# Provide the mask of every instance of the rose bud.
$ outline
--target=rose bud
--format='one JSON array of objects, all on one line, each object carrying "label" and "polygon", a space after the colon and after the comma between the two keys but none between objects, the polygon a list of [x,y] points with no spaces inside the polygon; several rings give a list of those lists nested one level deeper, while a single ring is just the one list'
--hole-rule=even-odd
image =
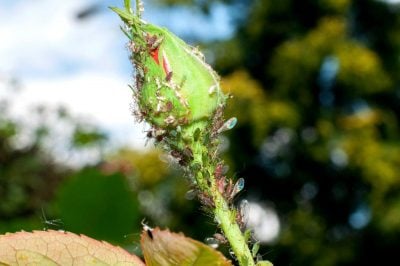
[{"label": "rose bud", "polygon": [[218,107],[224,106],[226,98],[223,94],[219,84],[219,77],[205,61],[203,55],[195,48],[188,45],[178,37],[166,29],[140,20],[140,14],[134,14],[127,5],[124,10],[112,8],[121,18],[127,26],[124,30],[130,41],[129,47],[132,53],[131,58],[134,64],[136,72],[136,85],[134,89],[134,93],[138,107],[138,114],[155,128],[160,129],[174,128],[187,125],[197,121],[212,119]]}]

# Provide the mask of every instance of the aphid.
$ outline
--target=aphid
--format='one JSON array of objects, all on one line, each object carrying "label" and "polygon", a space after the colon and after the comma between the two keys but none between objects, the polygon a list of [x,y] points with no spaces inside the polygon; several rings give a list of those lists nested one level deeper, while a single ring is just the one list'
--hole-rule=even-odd
[{"label": "aphid", "polygon": [[153,240],[153,237],[152,230],[151,230],[144,228],[144,229],[149,237],[150,237],[151,240]]},{"label": "aphid", "polygon": [[185,166],[188,162],[189,161],[193,158],[193,154],[190,148],[186,148],[181,151],[177,150],[173,150],[170,152],[171,156],[172,156],[177,159],[179,164],[183,166]]},{"label": "aphid", "polygon": [[193,200],[196,196],[198,193],[199,192],[195,189],[190,189],[192,190],[187,191],[185,195],[185,198],[188,200]]},{"label": "aphid", "polygon": [[217,130],[217,133],[221,133],[228,130],[232,129],[237,123],[237,118],[235,117],[233,117],[229,119]]},{"label": "aphid", "polygon": [[219,233],[215,233],[213,236],[220,244],[224,244],[228,243],[227,239],[223,235]]},{"label": "aphid", "polygon": [[158,115],[161,111],[162,107],[162,103],[160,102],[158,102],[156,108],[156,112]]},{"label": "aphid", "polygon": [[225,198],[229,201],[230,201],[234,198],[232,198],[232,193],[234,185],[233,184],[231,179],[228,180],[230,181],[226,184],[224,193],[223,194]]},{"label": "aphid", "polygon": [[154,228],[152,228],[145,223],[145,220],[142,220],[141,225],[142,223],[143,229],[147,234],[152,241],[153,239],[153,232],[152,234],[153,229]]},{"label": "aphid", "polygon": [[167,73],[166,76],[166,81],[170,82],[169,81],[171,80],[173,72],[171,71]]},{"label": "aphid", "polygon": [[169,125],[173,124],[176,120],[174,116],[170,115],[168,117],[164,119],[164,122]]},{"label": "aphid", "polygon": [[188,147],[185,147],[183,150],[183,154],[187,159],[192,160],[193,158],[193,154],[192,150]]},{"label": "aphid", "polygon": [[46,230],[50,228],[59,227],[63,227],[64,224],[63,223],[61,219],[56,219],[48,220],[46,216],[43,207],[42,210],[42,216],[41,218],[44,225],[45,225],[44,230]]},{"label": "aphid", "polygon": [[208,237],[205,239],[205,243],[209,246],[215,249],[218,248],[219,244],[219,241],[216,239],[212,237]]},{"label": "aphid", "polygon": [[179,87],[175,87],[177,86],[173,87],[174,93],[176,97],[177,97],[179,101],[183,106],[187,107],[189,106],[186,98],[178,91]]},{"label": "aphid", "polygon": [[218,134],[218,129],[220,129],[223,125],[223,112],[224,108],[225,107],[222,106],[218,107],[214,116],[213,121],[212,136],[216,136],[214,135]]},{"label": "aphid", "polygon": [[203,165],[199,162],[196,162],[192,164],[192,168],[193,172],[197,172],[201,170],[202,166]]},{"label": "aphid", "polygon": [[166,112],[170,112],[173,108],[173,105],[171,101],[167,101],[165,106],[165,110]]},{"label": "aphid", "polygon": [[139,46],[135,46],[137,45],[132,41],[131,40],[128,44],[128,48],[134,53],[138,53],[140,51],[140,47]]},{"label": "aphid", "polygon": [[244,233],[244,237],[246,242],[249,242],[252,236],[252,230],[250,229],[246,229]]},{"label": "aphid", "polygon": [[213,85],[209,88],[208,93],[210,95],[214,94],[216,92],[217,86],[215,83],[214,85]]},{"label": "aphid", "polygon": [[224,175],[228,172],[229,168],[229,166],[228,165],[224,165],[222,169],[222,174]]},{"label": "aphid", "polygon": [[185,125],[189,123],[187,122],[189,122],[187,117],[182,117],[178,119],[178,123],[181,125]]},{"label": "aphid", "polygon": [[259,242],[257,242],[253,244],[252,249],[252,254],[253,258],[256,258],[257,255],[259,250],[260,246]]},{"label": "aphid", "polygon": [[204,193],[200,193],[199,192],[198,197],[200,201],[205,207],[209,207],[213,208],[215,206],[213,201],[209,196]]},{"label": "aphid", "polygon": [[179,160],[182,160],[182,155],[179,151],[175,150],[172,150],[170,153],[172,157],[173,157]]},{"label": "aphid", "polygon": [[135,80],[135,85],[137,90],[140,91],[143,85],[143,77],[138,74],[137,73]]},{"label": "aphid", "polygon": [[215,169],[214,174],[217,179],[221,178],[223,175],[223,169],[224,165],[221,163],[217,164],[217,165]]},{"label": "aphid", "polygon": [[149,138],[154,138],[158,141],[160,142],[164,139],[166,131],[162,129],[154,128],[152,129],[146,132],[148,133],[145,135]]},{"label": "aphid", "polygon": [[242,230],[245,228],[248,220],[249,214],[249,205],[247,200],[242,200],[239,205],[238,212],[237,210],[236,216],[236,220]]},{"label": "aphid", "polygon": [[236,182],[230,194],[230,198],[233,199],[242,189],[243,191],[244,185],[244,178],[239,178]]},{"label": "aphid", "polygon": [[138,78],[138,77],[142,79],[145,77],[145,70],[141,67],[138,65],[138,67],[136,69],[136,73],[137,73],[136,77]]},{"label": "aphid", "polygon": [[163,37],[159,37],[155,36],[156,37],[154,41],[150,44],[150,49],[154,50],[159,48],[159,47],[163,40]]},{"label": "aphid", "polygon": [[198,127],[194,132],[193,137],[194,141],[198,141],[198,140],[200,136],[201,131],[200,130]]},{"label": "aphid", "polygon": [[220,178],[216,178],[216,182],[217,188],[220,193],[224,195],[225,190],[226,182],[225,178],[221,177]]}]

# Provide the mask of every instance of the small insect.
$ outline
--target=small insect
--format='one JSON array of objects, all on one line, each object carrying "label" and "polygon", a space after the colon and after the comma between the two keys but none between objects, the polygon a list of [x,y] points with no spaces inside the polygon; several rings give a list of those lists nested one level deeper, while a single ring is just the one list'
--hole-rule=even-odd
[{"label": "small insect", "polygon": [[192,200],[197,196],[198,192],[196,189],[192,189],[188,191],[187,191],[185,195],[185,198],[188,200]]},{"label": "small insect", "polygon": [[239,178],[235,184],[231,192],[231,193],[230,197],[233,198],[241,191],[243,190],[244,186],[244,178]]},{"label": "small insect", "polygon": [[143,229],[147,234],[152,241],[154,239],[152,231],[153,231],[153,228],[152,228],[145,223],[145,220],[142,220],[141,225],[142,223]]},{"label": "small insect", "polygon": [[153,138],[160,142],[164,139],[166,131],[162,129],[152,128],[154,129],[152,129],[146,132],[148,133],[145,135],[149,138]]},{"label": "small insect", "polygon": [[249,216],[249,208],[250,210],[249,204],[247,200],[242,200],[239,205],[238,212],[237,210],[236,216],[236,220],[242,230],[246,227]]},{"label": "small insect", "polygon": [[150,49],[154,50],[157,49],[158,49],[162,42],[164,38],[162,37],[158,38],[156,37],[154,41],[150,44]]},{"label": "small insect", "polygon": [[139,46],[135,46],[137,45],[132,41],[131,40],[128,44],[128,48],[134,53],[138,53],[140,51],[140,47]]},{"label": "small insect", "polygon": [[209,88],[208,93],[210,95],[211,95],[215,93],[217,89],[217,85],[213,85]]},{"label": "small insect", "polygon": [[172,77],[173,73],[171,70],[170,73],[169,71],[166,75],[166,79],[165,77],[166,81],[170,81]]},{"label": "small insect", "polygon": [[165,107],[166,112],[170,112],[173,108],[173,103],[171,101],[167,101]]},{"label": "small insect", "polygon": [[194,159],[193,158],[193,152],[189,147],[185,147],[182,152],[184,156],[190,160]]},{"label": "small insect", "polygon": [[219,242],[216,238],[212,237],[207,237],[204,242],[209,246],[215,249],[218,248],[219,244]]},{"label": "small insect", "polygon": [[43,207],[42,210],[42,215],[41,220],[42,218],[42,223],[45,225],[44,230],[50,229],[52,228],[63,227],[64,224],[63,223],[61,219],[56,219],[48,220],[46,216]]},{"label": "small insect", "polygon": [[205,207],[209,207],[213,208],[215,206],[214,203],[214,202],[211,197],[204,193],[200,193],[199,192],[198,197],[200,201]]},{"label": "small insect", "polygon": [[223,235],[219,233],[215,233],[213,236],[220,244],[224,244],[228,243],[227,239]]},{"label": "small insect", "polygon": [[233,197],[232,199],[232,193],[234,185],[233,184],[231,179],[230,178],[225,187],[225,189],[223,194],[224,196],[229,202],[232,201]]},{"label": "small insect", "polygon": [[197,142],[200,136],[201,132],[202,131],[198,128],[194,131],[193,136],[194,141],[196,141]]},{"label": "small insect", "polygon": [[218,163],[215,169],[214,174],[217,179],[221,178],[223,175],[223,169],[224,165],[222,163]]},{"label": "small insect", "polygon": [[174,116],[170,115],[164,119],[164,122],[169,125],[173,124],[176,120]]},{"label": "small insect", "polygon": [[217,188],[220,193],[224,195],[225,192],[226,182],[225,178],[223,176],[221,177],[216,177],[216,182]]},{"label": "small insect", "polygon": [[185,125],[188,124],[188,118],[187,117],[183,117],[178,119],[178,123],[181,125]]},{"label": "small insect", "polygon": [[217,130],[217,133],[221,133],[228,130],[232,129],[237,123],[237,118],[235,117],[233,117],[229,119]]},{"label": "small insect", "polygon": [[257,257],[260,246],[260,244],[261,243],[257,242],[253,244],[252,250],[252,254],[253,258],[256,258]]}]

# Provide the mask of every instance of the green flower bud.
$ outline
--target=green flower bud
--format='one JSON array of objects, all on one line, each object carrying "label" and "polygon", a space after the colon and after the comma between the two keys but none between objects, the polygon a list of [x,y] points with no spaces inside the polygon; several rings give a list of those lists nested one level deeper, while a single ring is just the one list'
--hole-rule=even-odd
[{"label": "green flower bud", "polygon": [[193,122],[212,118],[218,107],[223,106],[226,98],[223,94],[219,84],[219,77],[205,61],[203,56],[197,49],[190,46],[167,29],[142,21],[139,14],[132,13],[128,4],[124,10],[112,8],[122,19],[126,25],[125,33],[131,41],[129,47],[132,52],[132,58],[136,71],[136,84],[134,92],[139,109],[139,113],[144,119],[155,127],[163,129],[189,125]]}]

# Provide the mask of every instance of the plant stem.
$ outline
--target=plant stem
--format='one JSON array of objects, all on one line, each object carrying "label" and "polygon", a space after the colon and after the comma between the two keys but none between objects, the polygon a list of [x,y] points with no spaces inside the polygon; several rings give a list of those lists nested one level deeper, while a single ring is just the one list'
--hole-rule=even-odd
[{"label": "plant stem", "polygon": [[229,208],[228,204],[219,192],[217,191],[214,196],[215,207],[214,212],[216,220],[220,222],[220,226],[226,238],[227,238],[234,253],[241,266],[250,266],[255,265],[250,251],[243,234],[240,229],[238,224],[235,219],[235,211]]},{"label": "plant stem", "polygon": [[[216,158],[216,145],[210,144],[210,141],[204,141],[204,138],[200,138],[190,144],[193,155],[193,159],[189,166],[189,168],[195,178],[197,188],[202,196],[200,199],[205,206],[211,209],[216,221],[227,239],[238,261],[241,266],[254,266],[255,264],[250,250],[246,241],[245,237],[240,228],[236,219],[237,209],[230,205],[218,189],[217,180],[215,175],[215,171],[218,159]],[[202,123],[208,123],[206,122],[200,121],[195,123],[185,130],[187,135],[193,136],[197,128],[203,128],[206,126]],[[204,198],[210,200],[204,203]]]}]

